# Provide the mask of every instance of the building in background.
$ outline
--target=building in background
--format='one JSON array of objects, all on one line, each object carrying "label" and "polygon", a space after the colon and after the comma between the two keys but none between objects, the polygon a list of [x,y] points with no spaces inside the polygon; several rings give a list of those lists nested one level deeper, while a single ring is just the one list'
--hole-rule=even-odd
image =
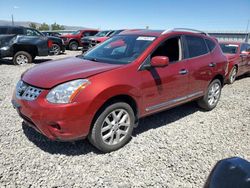
[{"label": "building in background", "polygon": [[249,42],[250,44],[250,34],[246,32],[240,31],[217,31],[219,32],[213,31],[208,31],[207,33],[212,36],[216,37],[219,41],[232,41],[245,42]]}]

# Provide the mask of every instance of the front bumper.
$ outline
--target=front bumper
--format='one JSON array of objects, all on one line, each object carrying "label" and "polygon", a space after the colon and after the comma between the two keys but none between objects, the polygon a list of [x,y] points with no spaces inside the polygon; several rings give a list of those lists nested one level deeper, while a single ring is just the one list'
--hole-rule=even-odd
[{"label": "front bumper", "polygon": [[67,104],[52,104],[46,101],[46,96],[49,92],[45,90],[40,95],[36,100],[32,101],[23,100],[16,97],[15,92],[14,93],[11,101],[13,106],[17,111],[19,115],[28,125],[32,127],[36,130],[50,139],[53,140],[71,141],[85,138],[88,134],[91,122],[90,117],[86,114],[87,112],[87,108],[85,108],[86,104],[73,103]]}]

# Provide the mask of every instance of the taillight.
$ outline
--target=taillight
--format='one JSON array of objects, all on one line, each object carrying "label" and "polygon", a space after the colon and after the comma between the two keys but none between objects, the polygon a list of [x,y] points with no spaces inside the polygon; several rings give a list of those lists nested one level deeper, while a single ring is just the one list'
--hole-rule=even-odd
[{"label": "taillight", "polygon": [[50,40],[48,40],[48,48],[51,48],[53,44],[54,43]]}]

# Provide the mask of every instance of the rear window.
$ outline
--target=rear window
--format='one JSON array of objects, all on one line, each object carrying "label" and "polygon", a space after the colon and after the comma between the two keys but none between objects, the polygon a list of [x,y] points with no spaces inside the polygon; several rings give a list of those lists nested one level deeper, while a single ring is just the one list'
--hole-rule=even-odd
[{"label": "rear window", "polygon": [[232,54],[236,54],[238,50],[239,46],[240,45],[234,44],[230,44],[220,43],[220,46],[224,54],[225,53]]},{"label": "rear window", "polygon": [[186,36],[186,40],[189,53],[189,58],[200,56],[208,53],[208,50],[205,42],[203,38],[194,36]]},{"label": "rear window", "polygon": [[205,39],[207,45],[210,51],[212,51],[215,47],[216,46],[215,42],[211,41],[213,40]]}]

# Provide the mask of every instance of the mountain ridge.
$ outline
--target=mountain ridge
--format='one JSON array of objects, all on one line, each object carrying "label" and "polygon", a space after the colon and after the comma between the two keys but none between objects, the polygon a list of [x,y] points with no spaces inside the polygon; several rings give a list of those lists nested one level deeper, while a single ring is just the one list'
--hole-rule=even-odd
[{"label": "mountain ridge", "polygon": [[[22,26],[27,27],[29,27],[30,23],[34,23],[38,26],[36,27],[41,27],[39,26],[43,23],[28,21],[14,21],[14,25]],[[76,26],[71,26],[63,25],[66,31],[67,30],[74,30],[85,29],[88,27]],[[12,21],[10,20],[0,20],[0,26],[7,25],[12,25]]]}]

